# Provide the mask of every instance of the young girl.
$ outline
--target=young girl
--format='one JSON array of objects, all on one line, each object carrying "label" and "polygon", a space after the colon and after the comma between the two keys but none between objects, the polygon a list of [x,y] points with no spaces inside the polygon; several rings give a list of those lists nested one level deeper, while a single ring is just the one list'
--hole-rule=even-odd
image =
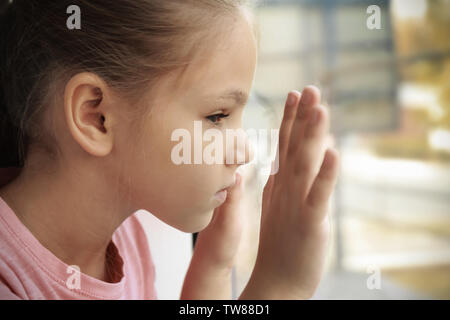
[{"label": "young girl", "polygon": [[[0,166],[18,171],[17,177],[8,169],[3,169],[3,185],[0,190],[0,299],[156,299],[154,266],[145,234],[135,214],[138,209],[145,209],[166,223],[184,232],[200,232],[180,299],[231,299],[231,271],[241,234],[239,201],[244,189],[237,168],[253,159],[247,144],[224,144],[223,155],[236,154],[235,161],[209,164],[176,164],[173,160],[173,132],[180,129],[194,135],[196,121],[205,130],[213,128],[222,132],[241,128],[242,113],[254,78],[257,58],[257,43],[251,6],[242,0],[107,0],[85,1],[1,0],[0,97]],[[288,94],[279,136],[278,172],[270,176],[264,189],[258,254],[252,275],[239,299],[304,299],[312,296],[320,280],[328,241],[329,226],[327,216],[328,202],[337,178],[338,154],[335,149],[322,147],[329,128],[328,112],[320,103],[319,90],[308,86],[303,92],[293,91]],[[69,28],[68,19],[73,11],[67,10],[72,4],[79,7],[79,28]],[[245,160],[237,161],[239,153]]]}]

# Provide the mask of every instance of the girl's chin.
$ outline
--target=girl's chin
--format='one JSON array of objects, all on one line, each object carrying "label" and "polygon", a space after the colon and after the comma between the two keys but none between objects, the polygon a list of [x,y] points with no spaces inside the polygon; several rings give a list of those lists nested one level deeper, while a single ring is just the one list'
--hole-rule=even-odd
[{"label": "girl's chin", "polygon": [[186,233],[195,233],[200,232],[207,227],[210,223],[212,219],[214,211],[214,209],[213,209],[199,215],[195,217],[194,216],[180,225],[176,227],[179,230]]}]

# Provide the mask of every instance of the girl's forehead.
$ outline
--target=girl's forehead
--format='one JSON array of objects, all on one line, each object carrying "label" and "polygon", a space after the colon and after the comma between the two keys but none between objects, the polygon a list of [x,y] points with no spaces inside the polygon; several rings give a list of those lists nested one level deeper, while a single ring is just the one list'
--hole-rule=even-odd
[{"label": "girl's forehead", "polygon": [[235,32],[233,36],[225,37],[220,41],[202,49],[197,53],[189,63],[168,75],[167,82],[167,94],[172,95],[173,99],[177,96],[196,100],[228,102],[238,105],[244,105],[247,101],[256,66],[257,50],[253,33],[248,26],[248,33],[241,29],[240,32]]},{"label": "girl's forehead", "polygon": [[[202,46],[192,58],[189,64],[181,68],[176,76],[177,85],[181,88],[190,89],[190,86],[202,84],[206,88],[214,85],[216,81],[223,81],[241,71],[246,72],[251,72],[253,66],[256,62],[257,54],[257,49],[256,40],[253,32],[248,22],[242,19],[241,23],[237,23],[237,25],[230,33],[226,33],[212,41],[207,45]],[[225,84],[221,84],[220,89],[223,90]]]},{"label": "girl's forehead", "polygon": [[213,99],[233,102],[240,105],[245,104],[249,97],[248,89],[249,80],[253,79],[253,75],[256,63],[256,58],[252,59],[251,53],[237,54],[229,51],[227,54],[212,56],[208,59],[194,62],[181,71],[175,78],[174,88],[180,92],[188,92],[201,98],[207,100]]}]

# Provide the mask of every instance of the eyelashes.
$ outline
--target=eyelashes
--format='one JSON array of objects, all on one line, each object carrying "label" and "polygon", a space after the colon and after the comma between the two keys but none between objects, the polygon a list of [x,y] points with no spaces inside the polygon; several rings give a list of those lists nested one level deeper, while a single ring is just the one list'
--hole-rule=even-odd
[{"label": "eyelashes", "polygon": [[229,114],[219,113],[221,114],[216,114],[209,116],[206,117],[208,120],[214,124],[220,124],[220,120],[229,116]]}]

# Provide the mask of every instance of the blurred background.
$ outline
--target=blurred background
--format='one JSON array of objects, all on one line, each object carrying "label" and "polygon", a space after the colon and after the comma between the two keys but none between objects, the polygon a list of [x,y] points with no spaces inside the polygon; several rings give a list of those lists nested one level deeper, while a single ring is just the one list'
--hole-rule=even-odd
[{"label": "blurred background", "polygon": [[[333,141],[341,156],[339,179],[330,201],[332,232],[325,274],[313,299],[450,299],[450,0],[260,0],[255,10],[259,32],[259,51],[255,82],[244,115],[244,129],[279,129],[287,95],[290,90],[300,90],[312,83],[321,89],[323,103],[329,108]],[[195,243],[195,235],[181,232],[163,223],[152,215],[143,212],[139,215],[146,227],[156,269],[156,286],[158,299],[178,299]],[[268,177],[263,169],[271,161],[256,161],[242,167],[246,191],[242,210],[247,224],[233,273],[233,299],[238,298],[249,278],[255,262],[258,244],[262,191]]]},{"label": "blurred background", "polygon": [[[301,91],[304,86],[312,83],[321,89],[323,103],[328,106],[331,116],[331,129],[335,144],[341,155],[340,179],[331,199],[330,213],[333,229],[326,273],[313,299],[450,299],[450,0],[266,0],[260,1],[255,11],[260,37],[258,63],[251,99],[245,110],[244,121],[246,128],[279,128],[287,94],[291,89]],[[248,224],[233,277],[234,298],[238,297],[245,285],[254,265],[258,242],[261,195],[267,176],[262,176],[256,162],[245,167],[246,190],[255,190],[247,195],[244,206]]]}]

